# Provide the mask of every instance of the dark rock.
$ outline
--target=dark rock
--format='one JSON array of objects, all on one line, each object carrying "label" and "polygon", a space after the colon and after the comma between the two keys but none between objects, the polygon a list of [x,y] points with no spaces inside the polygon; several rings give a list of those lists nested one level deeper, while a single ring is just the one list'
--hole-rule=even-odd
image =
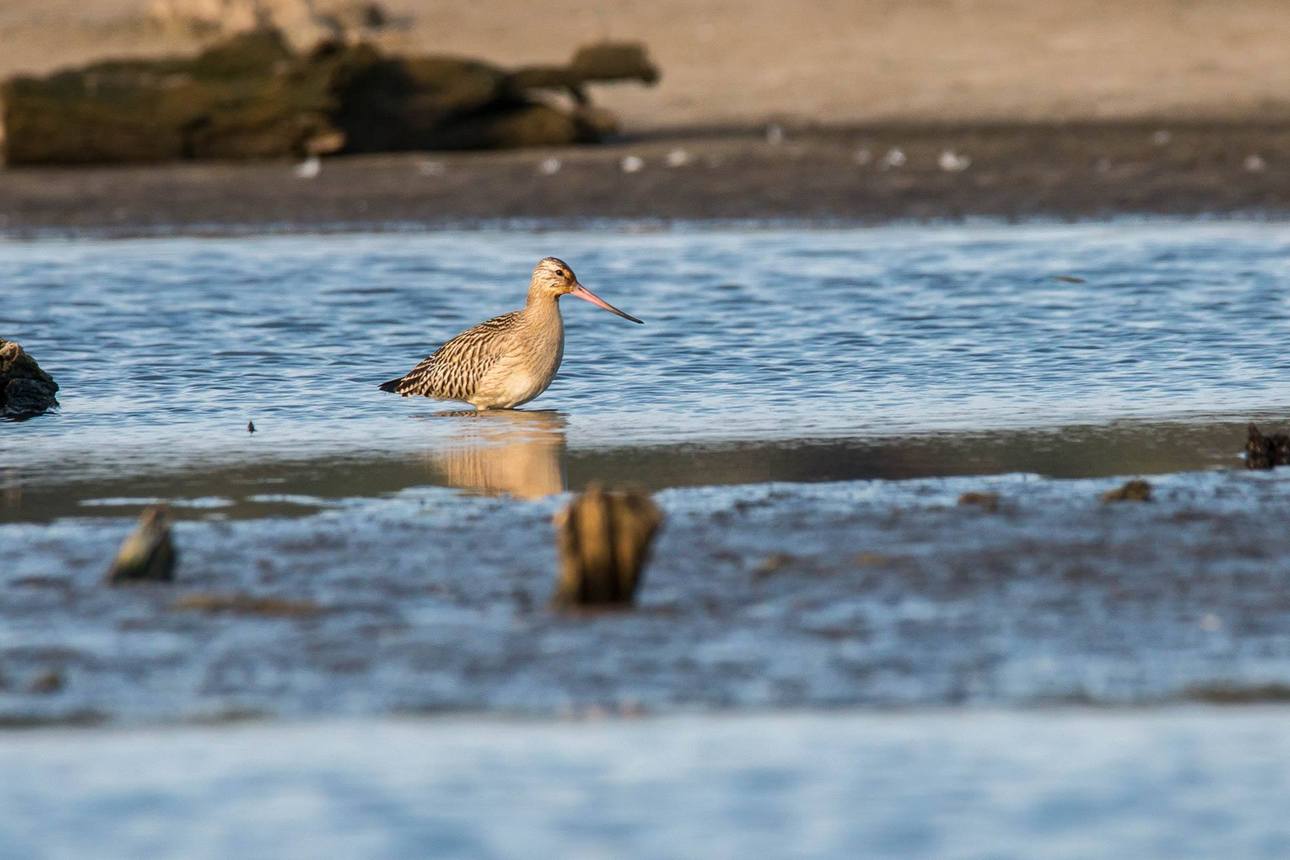
[{"label": "dark rock", "polygon": [[639,586],[653,539],[663,519],[663,514],[648,495],[634,490],[607,491],[598,485],[592,485],[556,516],[557,547],[561,558],[561,569],[553,602],[558,607],[631,604]]},{"label": "dark rock", "polygon": [[171,536],[168,510],[163,506],[150,506],[142,512],[135,530],[123,542],[107,576],[108,584],[117,584],[148,581],[155,582],[173,582],[176,555]]},{"label": "dark rock", "polygon": [[0,418],[21,419],[33,417],[58,406],[55,395],[60,386],[23,350],[20,344],[0,338]]},{"label": "dark rock", "polygon": [[1290,434],[1275,434],[1264,436],[1255,424],[1251,423],[1248,426],[1248,436],[1245,450],[1246,454],[1245,462],[1248,469],[1268,470],[1281,465],[1290,465]]},{"label": "dark rock", "polygon": [[1128,501],[1139,502],[1146,502],[1152,499],[1152,487],[1146,480],[1136,479],[1127,482],[1120,487],[1106,492],[1101,497],[1102,501],[1107,503]]}]

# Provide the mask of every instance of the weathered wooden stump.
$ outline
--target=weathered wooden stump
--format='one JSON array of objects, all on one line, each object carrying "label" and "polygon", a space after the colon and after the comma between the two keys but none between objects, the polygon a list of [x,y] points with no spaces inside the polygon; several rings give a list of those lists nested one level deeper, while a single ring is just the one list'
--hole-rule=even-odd
[{"label": "weathered wooden stump", "polygon": [[123,542],[107,575],[108,584],[119,584],[144,581],[163,582],[173,581],[176,552],[172,544],[168,509],[159,505],[146,508],[141,514],[136,528]]},{"label": "weathered wooden stump", "polygon": [[0,418],[21,419],[33,417],[59,405],[54,395],[60,387],[23,349],[19,343],[0,338]]},{"label": "weathered wooden stump", "polygon": [[647,494],[633,490],[607,490],[594,484],[554,517],[561,568],[552,603],[558,607],[626,605],[631,603],[639,586],[654,536],[663,520],[662,512]]}]

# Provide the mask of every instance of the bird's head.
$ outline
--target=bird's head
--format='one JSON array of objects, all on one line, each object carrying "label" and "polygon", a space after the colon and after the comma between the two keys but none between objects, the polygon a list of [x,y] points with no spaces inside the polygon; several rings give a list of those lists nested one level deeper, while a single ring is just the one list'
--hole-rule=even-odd
[{"label": "bird's head", "polygon": [[623,312],[602,299],[580,284],[571,267],[559,258],[547,257],[539,261],[532,274],[529,297],[540,296],[556,299],[564,295],[573,295],[632,322],[643,324],[643,321]]}]

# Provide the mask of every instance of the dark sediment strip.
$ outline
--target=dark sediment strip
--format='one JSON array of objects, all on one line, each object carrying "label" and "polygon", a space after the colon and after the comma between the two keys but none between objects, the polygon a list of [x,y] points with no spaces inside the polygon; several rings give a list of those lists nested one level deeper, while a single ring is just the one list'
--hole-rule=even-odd
[{"label": "dark sediment strip", "polygon": [[[339,229],[477,223],[526,219],[576,223],[593,219],[679,220],[780,219],[874,222],[896,219],[1094,217],[1122,214],[1188,215],[1236,213],[1280,214],[1290,210],[1290,124],[1144,121],[1140,123],[898,126],[844,129],[788,130],[781,143],[769,144],[762,129],[658,133],[609,145],[496,153],[438,153],[325,159],[316,179],[299,179],[286,162],[177,164],[164,166],[0,171],[0,231],[12,235],[70,231],[131,235],[165,232],[234,232],[244,228]],[[641,158],[643,166],[629,173],[622,168],[625,157]]]}]

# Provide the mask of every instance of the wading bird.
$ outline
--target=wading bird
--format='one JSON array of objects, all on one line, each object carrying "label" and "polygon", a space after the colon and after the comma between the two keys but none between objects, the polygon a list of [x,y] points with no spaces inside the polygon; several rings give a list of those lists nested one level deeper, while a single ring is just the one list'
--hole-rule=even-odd
[{"label": "wading bird", "polygon": [[438,399],[468,402],[479,410],[515,408],[537,397],[549,386],[559,368],[563,354],[564,332],[558,301],[563,294],[578,297],[639,325],[644,322],[614,307],[581,285],[569,265],[555,257],[542,258],[533,271],[525,308],[485,321],[455,336],[403,376],[381,384],[379,389],[405,396],[418,395]]}]

